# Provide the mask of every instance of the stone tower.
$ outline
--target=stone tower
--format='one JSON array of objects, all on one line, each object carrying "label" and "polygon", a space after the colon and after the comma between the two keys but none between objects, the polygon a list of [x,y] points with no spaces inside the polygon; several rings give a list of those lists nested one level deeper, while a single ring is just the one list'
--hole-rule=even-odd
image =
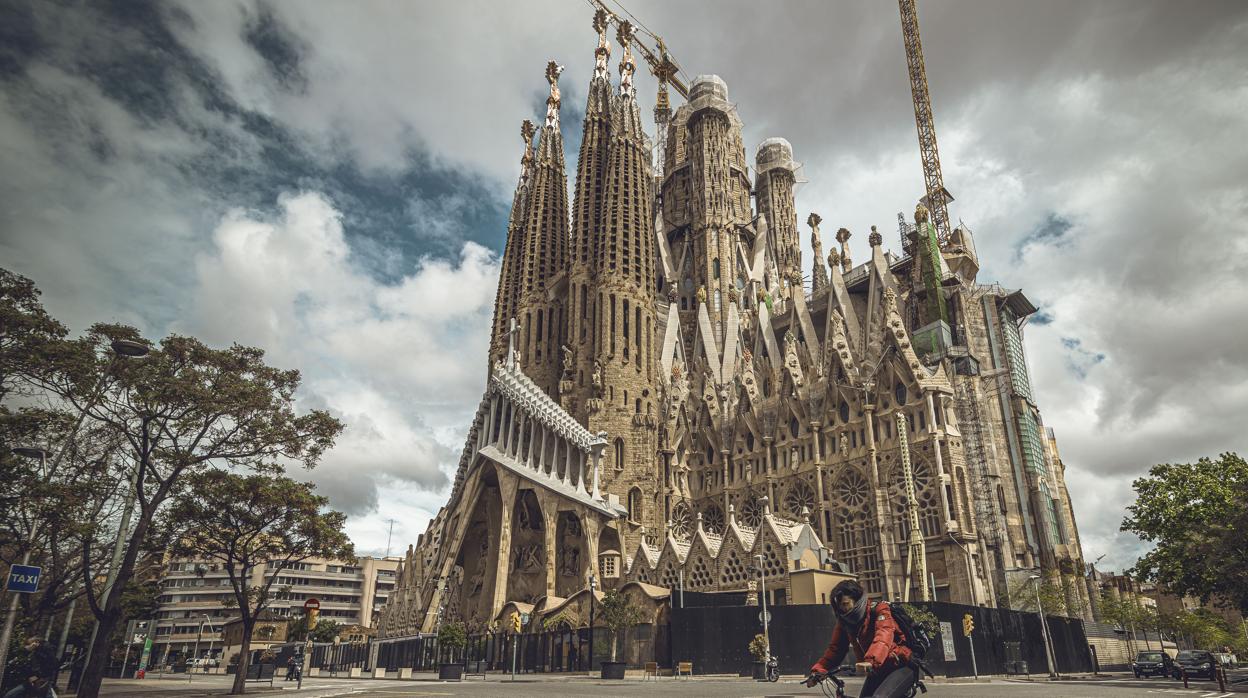
[{"label": "stone tower", "polygon": [[595,280],[597,261],[601,256],[604,243],[603,197],[609,185],[606,180],[611,131],[612,88],[609,71],[610,46],[606,37],[607,19],[605,11],[599,10],[594,16],[594,27],[599,37],[595,55],[596,66],[589,86],[574,194],[572,226],[572,245],[568,270],[568,315],[564,371],[560,385],[560,403],[583,424],[588,424],[591,401],[596,399],[592,382],[601,332],[598,297]]},{"label": "stone tower", "polygon": [[[609,84],[601,68],[606,56],[600,37],[599,65],[590,87],[582,160],[578,167],[576,245],[589,240],[589,259],[574,258],[570,273],[575,319],[570,325],[577,334],[574,415],[593,432],[609,434],[602,469],[603,490],[619,496],[628,508],[630,526],[622,527],[623,544],[634,542],[642,525],[655,532],[661,525],[663,512],[655,505],[658,489],[655,461],[657,446],[657,389],[655,333],[655,257],[650,152],[632,82],[636,66],[630,48],[632,26],[623,22],[618,37],[622,50],[619,93],[609,97]],[[588,340],[578,339],[585,330]]]},{"label": "stone tower", "polygon": [[560,96],[557,80],[563,68],[551,60],[547,67],[546,76],[550,84],[546,120],[540,131],[529,188],[518,268],[516,316],[520,323],[518,342],[522,370],[543,390],[553,396],[557,395],[558,382],[562,371],[560,349],[564,342],[565,306],[562,296],[552,292],[567,264],[569,238],[566,173],[559,119]]},{"label": "stone tower", "polygon": [[504,360],[507,352],[510,320],[516,317],[520,269],[523,264],[523,229],[527,212],[529,185],[533,163],[532,143],[536,126],[526,118],[520,130],[526,146],[521,161],[521,172],[513,199],[496,298],[488,360],[488,366]]},{"label": "stone tower", "polygon": [[[673,281],[677,286],[683,325],[697,322],[698,307],[705,305],[717,349],[722,349],[728,319],[730,290],[737,287],[743,271],[738,269],[738,243],[742,242],[742,230],[753,218],[750,196],[751,185],[741,132],[741,122],[733,105],[729,103],[726,83],[716,75],[695,77],[690,89],[689,102],[678,109],[668,129],[663,186],[663,214],[666,225],[677,230],[670,237],[673,254],[678,260]],[[753,241],[744,240],[748,248]]]},{"label": "stone tower", "polygon": [[800,248],[794,199],[795,172],[799,165],[794,161],[791,144],[784,138],[770,138],[761,143],[756,155],[756,174],[755,181],[758,212],[766,218],[769,245],[775,256],[775,262],[780,278],[780,296],[788,298],[795,278],[801,278]]}]

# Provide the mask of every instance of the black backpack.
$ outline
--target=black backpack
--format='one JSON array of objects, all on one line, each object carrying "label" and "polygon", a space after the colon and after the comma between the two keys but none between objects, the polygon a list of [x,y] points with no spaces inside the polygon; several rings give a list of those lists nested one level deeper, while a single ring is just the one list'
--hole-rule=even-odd
[{"label": "black backpack", "polygon": [[901,604],[889,604],[891,612],[900,632],[904,635],[905,639],[904,645],[910,649],[914,659],[921,661],[925,658],[932,645],[932,638],[926,629],[911,618],[909,614]]}]

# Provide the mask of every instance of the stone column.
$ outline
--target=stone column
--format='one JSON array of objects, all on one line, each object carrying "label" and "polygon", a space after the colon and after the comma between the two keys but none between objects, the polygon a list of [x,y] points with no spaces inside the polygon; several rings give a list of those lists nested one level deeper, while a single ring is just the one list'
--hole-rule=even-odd
[{"label": "stone column", "polygon": [[586,537],[588,556],[587,564],[582,583],[588,586],[588,575],[592,573],[599,580],[598,585],[601,589],[602,579],[598,566],[599,522],[594,512],[586,511],[583,517],[583,530]]},{"label": "stone column", "polygon": [[489,615],[490,619],[498,614],[507,601],[507,582],[509,575],[511,544],[511,521],[519,484],[517,476],[507,473],[504,468],[498,467],[497,472],[499,482],[501,505],[498,547],[495,556],[493,593]]},{"label": "stone column", "polygon": [[928,430],[932,439],[937,475],[937,479],[940,484],[938,489],[944,515],[946,522],[956,519],[956,508],[950,503],[948,494],[945,486],[952,488],[952,477],[944,469],[941,447],[942,442],[941,433],[936,427],[934,416],[934,402],[933,391],[925,391],[926,398]]},{"label": "stone column", "polygon": [[546,596],[554,596],[556,591],[557,575],[557,541],[558,501],[556,497],[539,489],[538,494],[539,503],[542,509],[545,555],[546,581]]}]

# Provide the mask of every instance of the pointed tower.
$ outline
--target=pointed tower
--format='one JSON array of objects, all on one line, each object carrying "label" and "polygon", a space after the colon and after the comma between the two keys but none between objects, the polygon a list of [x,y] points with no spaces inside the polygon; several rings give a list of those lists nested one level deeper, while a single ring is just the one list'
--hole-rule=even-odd
[{"label": "pointed tower", "polygon": [[515,316],[520,295],[519,286],[520,270],[523,264],[523,232],[528,202],[529,183],[533,162],[532,142],[535,134],[535,127],[532,121],[525,119],[522,125],[521,133],[525,146],[520,176],[513,198],[496,297],[488,361],[489,365],[504,360],[507,351],[509,320]]},{"label": "pointed tower", "polygon": [[632,82],[636,67],[630,47],[632,26],[622,21],[617,38],[622,48],[620,93],[610,100],[610,141],[599,202],[602,233],[595,253],[591,255],[592,280],[585,288],[585,296],[597,310],[593,315],[594,340],[581,346],[592,350],[589,395],[582,413],[591,432],[607,432],[609,441],[603,467],[603,489],[628,502],[630,527],[623,531],[626,545],[635,543],[641,527],[661,531],[664,512],[655,504],[660,480],[656,465],[657,443],[657,357],[655,315],[655,259],[650,152]]},{"label": "pointed tower", "polygon": [[564,68],[552,60],[547,67],[546,76],[550,86],[545,123],[540,131],[528,196],[522,242],[522,263],[519,269],[519,300],[515,313],[520,323],[518,343],[520,350],[522,371],[551,396],[556,396],[562,367],[560,348],[564,342],[565,308],[559,289],[565,282],[569,240],[566,174],[559,120],[560,94],[557,79]]},{"label": "pointed tower", "polygon": [[589,401],[593,398],[591,382],[599,337],[599,307],[594,286],[595,260],[601,256],[604,243],[602,203],[607,187],[607,163],[611,133],[610,127],[612,95],[609,71],[610,46],[606,37],[607,14],[600,8],[594,15],[594,28],[598,34],[598,45],[595,51],[595,69],[589,86],[575,186],[572,225],[572,244],[568,269],[568,321],[566,330],[567,344],[571,353],[570,366],[564,366],[560,390],[561,404],[583,424],[588,424]]},{"label": "pointed tower", "polygon": [[[682,324],[702,325],[701,308],[706,308],[706,341],[714,344],[716,357],[722,349],[729,322],[730,291],[745,283],[738,265],[741,243],[750,248],[754,242],[742,233],[754,218],[750,199],[751,185],[741,132],[742,123],[728,97],[727,85],[716,75],[703,75],[695,78],[690,88],[689,102],[679,107],[668,126],[662,194],[663,216],[675,260],[675,279]],[[693,342],[694,332],[685,335],[686,343]],[[691,343],[685,350],[694,354]]]},{"label": "pointed tower", "polygon": [[790,295],[794,278],[800,278],[801,273],[800,248],[794,199],[794,189],[796,182],[796,170],[800,165],[794,161],[791,143],[782,138],[769,138],[760,145],[756,155],[756,173],[755,182],[757,207],[760,214],[766,217],[768,227],[769,245],[773,251],[780,277],[781,295],[786,298]]}]

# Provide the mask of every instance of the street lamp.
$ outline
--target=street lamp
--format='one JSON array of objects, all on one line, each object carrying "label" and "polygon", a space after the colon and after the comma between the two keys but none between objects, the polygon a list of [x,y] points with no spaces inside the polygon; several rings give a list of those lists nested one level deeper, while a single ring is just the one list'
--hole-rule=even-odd
[{"label": "street lamp", "polygon": [[[101,608],[106,608],[113,589],[124,549],[124,538],[128,532],[130,519],[133,512],[135,492],[141,484],[141,462],[136,464],[134,477],[127,491],[122,517],[118,527],[115,543],[104,586],[99,602]],[[113,353],[88,402],[81,410],[77,421],[66,441],[70,444],[87,413],[100,397],[107,377],[119,358],[140,358],[145,356],[151,351],[147,345],[127,339],[115,339],[110,342],[110,347]],[[99,619],[96,617],[84,659],[84,668],[90,665],[91,659],[99,629]],[[63,447],[57,458],[58,464],[60,458],[68,449]]]},{"label": "street lamp", "polygon": [[1049,676],[1061,678],[1057,671],[1054,652],[1052,652],[1051,641],[1048,633],[1047,624],[1044,614],[1039,593],[1040,585],[1038,581],[1042,578],[1038,575],[1029,575],[1029,581],[1037,581],[1035,591],[1038,611],[1042,628],[1042,633],[1045,644],[1046,656],[1046,662],[1049,666]]},{"label": "street lamp", "polygon": [[[216,631],[211,617],[205,613],[201,613],[201,615],[208,623],[210,633],[215,633]],[[206,658],[211,659],[213,655],[213,646],[215,639],[210,635]],[[205,669],[208,669],[205,664]],[[202,630],[202,623],[201,628]]]},{"label": "street lamp", "polygon": [[758,565],[760,577],[760,593],[766,652],[767,656],[765,661],[770,662],[769,623],[766,602],[766,592],[763,554],[758,554],[754,556],[758,561]]},{"label": "street lamp", "polygon": [[[19,596],[17,592],[10,592],[11,600],[6,613],[2,631],[0,631],[0,672],[6,667],[8,650],[17,611]],[[48,453],[44,449],[27,447],[12,448],[12,453],[18,456],[38,460],[40,465],[40,480],[47,479],[46,465]],[[25,566],[29,565],[35,536],[35,528],[33,524],[28,534],[21,565]]]},{"label": "street lamp", "polygon": [[589,659],[588,672],[593,671],[595,623],[595,592],[597,580],[592,571],[589,575],[590,605],[589,632]]}]

